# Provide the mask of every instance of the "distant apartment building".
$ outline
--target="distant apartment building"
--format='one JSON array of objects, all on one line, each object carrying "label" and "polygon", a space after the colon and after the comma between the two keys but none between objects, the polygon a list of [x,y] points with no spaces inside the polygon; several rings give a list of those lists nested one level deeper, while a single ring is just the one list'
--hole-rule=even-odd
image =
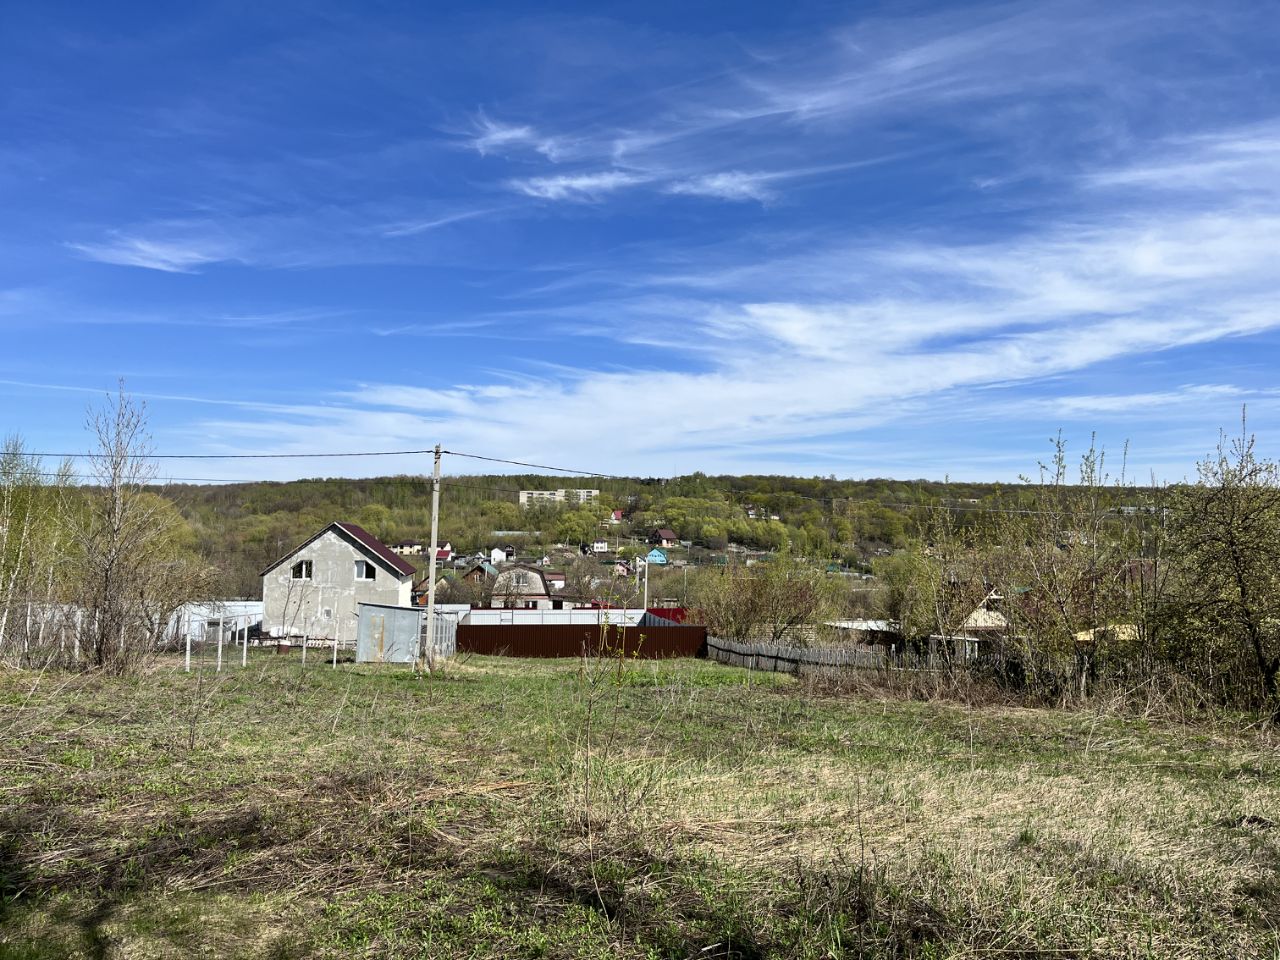
[{"label": "distant apartment building", "polygon": [[560,503],[579,504],[593,502],[599,498],[600,493],[599,489],[568,489],[563,488],[552,490],[520,490],[519,495],[519,503],[521,507],[527,507],[536,503]]}]

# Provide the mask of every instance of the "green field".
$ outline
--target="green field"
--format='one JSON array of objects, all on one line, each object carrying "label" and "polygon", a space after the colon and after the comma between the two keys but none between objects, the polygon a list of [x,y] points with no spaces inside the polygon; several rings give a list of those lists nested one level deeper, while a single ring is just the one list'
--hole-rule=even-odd
[{"label": "green field", "polygon": [[428,679],[391,669],[308,664],[263,652],[244,670],[183,674],[172,661],[139,678],[0,673],[0,957],[976,957],[1280,957],[1280,758],[1274,733],[1092,712],[1059,712],[838,697],[801,682],[699,662],[563,662],[462,658]]}]

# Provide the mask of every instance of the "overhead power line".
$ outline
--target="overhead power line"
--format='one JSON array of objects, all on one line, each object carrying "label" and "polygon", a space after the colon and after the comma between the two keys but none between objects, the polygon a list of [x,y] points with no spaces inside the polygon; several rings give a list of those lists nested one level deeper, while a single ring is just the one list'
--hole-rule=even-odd
[{"label": "overhead power line", "polygon": [[[1064,511],[992,506],[985,504],[890,501],[867,497],[816,497],[789,491],[763,492],[741,492],[738,497],[778,497],[828,505],[834,510],[837,504],[864,504],[898,510],[922,510],[1017,515],[1053,515]],[[427,449],[325,453],[319,452],[239,454],[152,454],[142,459],[155,460],[245,460],[392,457],[434,454],[434,449]],[[441,453],[449,456],[581,476],[637,483],[644,483],[642,478],[470,453],[442,448]],[[222,478],[165,476],[152,478],[151,484],[178,483],[207,483],[230,484],[269,482],[273,483],[322,482],[333,479],[373,480],[378,478],[299,478],[295,480],[281,480],[277,478]],[[492,493],[519,494],[520,490],[443,477],[442,485],[477,489]],[[100,458],[101,454],[30,453],[25,455],[38,458],[85,459]],[[64,476],[73,480],[98,481],[100,477],[37,471],[37,475],[48,477]]]},{"label": "overhead power line", "polygon": [[490,462],[500,463],[569,474],[591,477],[597,477],[620,480],[635,480],[639,478],[616,475],[603,472],[585,470],[540,464],[442,449],[442,454]]},{"label": "overhead power line", "polygon": [[[167,459],[186,460],[274,459],[309,459],[427,455],[433,454],[433,449],[417,449],[411,450],[348,452],[316,453],[212,454],[149,454],[139,459],[150,460]],[[25,455],[35,457],[45,457],[53,459],[100,459],[104,455],[96,453],[31,453]]]}]

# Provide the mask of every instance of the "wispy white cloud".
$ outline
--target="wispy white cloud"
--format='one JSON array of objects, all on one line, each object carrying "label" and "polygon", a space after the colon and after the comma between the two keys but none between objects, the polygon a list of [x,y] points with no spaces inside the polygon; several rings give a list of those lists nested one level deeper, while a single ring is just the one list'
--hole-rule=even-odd
[{"label": "wispy white cloud", "polygon": [[[954,19],[933,18],[908,36],[876,26],[874,36],[828,43],[821,50],[770,58],[731,75],[720,74],[705,83],[679,89],[679,101],[650,104],[651,115],[634,118],[612,129],[606,126],[576,135],[575,158],[608,161],[616,168],[606,173],[525,177],[506,181],[509,188],[541,199],[598,200],[619,188],[647,183],[665,194],[722,200],[766,202],[777,198],[777,183],[796,173],[725,169],[729,142],[737,161],[768,158],[777,151],[778,132],[762,122],[810,123],[855,111],[917,109],[927,102],[971,100],[1008,91],[1009,71],[1003,68],[1011,50],[1022,50],[1034,36],[1037,48],[1045,49],[1042,23],[1016,18],[961,30]],[[553,161],[564,159],[560,139],[522,123],[499,123],[480,113],[469,141],[482,156],[518,148],[539,153]],[[837,151],[838,158],[828,169],[859,165],[848,161],[846,131],[822,131],[813,147]]]},{"label": "wispy white cloud", "polygon": [[647,178],[636,174],[615,170],[514,179],[508,182],[510,187],[531,197],[550,200],[566,200],[582,202],[597,201],[612,193],[647,182]]},{"label": "wispy white cloud", "polygon": [[233,247],[225,241],[209,239],[158,239],[113,232],[106,240],[95,242],[73,242],[66,244],[87,259],[109,264],[122,265],[175,273],[191,273],[203,266],[237,260],[238,256]]},{"label": "wispy white cloud", "polygon": [[672,194],[715,198],[732,201],[755,201],[763,203],[773,199],[777,195],[767,184],[777,177],[766,174],[731,171],[697,176],[672,182],[665,187],[665,192]]},{"label": "wispy white cloud", "polygon": [[481,111],[474,119],[474,128],[467,141],[480,155],[501,154],[515,148],[524,148],[540,154],[552,161],[560,160],[567,146],[562,139],[539,133],[532,125],[505,123],[493,120]]},{"label": "wispy white cloud", "polygon": [[[1003,417],[1014,403],[1020,418],[1056,422],[1141,415],[1156,419],[1187,408],[1217,413],[1262,395],[1250,385],[1194,384],[1129,391],[1068,393],[1060,397],[997,396],[988,389],[1035,383],[1221,341],[1280,330],[1275,288],[1280,272],[1280,202],[1256,194],[1249,183],[1225,178],[1215,181],[1208,210],[1203,197],[1153,207],[1138,197],[1094,203],[1088,185],[1077,208],[1051,222],[981,242],[848,234],[779,245],[803,248],[784,257],[739,256],[737,262],[701,273],[695,268],[600,279],[611,298],[550,306],[547,314],[617,341],[662,347],[665,365],[606,369],[543,370],[541,376],[422,388],[379,382],[346,397],[300,430],[354,432],[368,413],[385,429],[443,437],[453,444],[530,459],[548,451],[613,470],[652,473],[656,462],[708,469],[747,469],[797,456],[824,456],[848,465],[858,456],[836,457],[839,438],[926,413],[943,401],[959,418]],[[609,435],[626,439],[602,453],[597,438],[581,424],[608,424]],[[958,472],[943,463],[926,472]]]},{"label": "wispy white cloud", "polygon": [[[522,123],[496,123],[481,114],[474,139],[482,153],[502,144],[532,147],[556,160],[564,159],[564,150],[550,152],[536,145],[573,140],[573,159],[607,162],[619,169],[642,172],[649,185],[666,194],[760,203],[777,198],[790,174],[759,171],[796,166],[795,156],[833,171],[861,166],[857,160],[908,148],[939,128],[959,128],[1005,148],[1005,155],[1025,155],[1036,141],[1024,135],[1041,108],[1041,99],[1067,95],[1092,111],[1099,149],[1122,145],[1129,133],[1127,111],[1141,112],[1141,98],[1152,96],[1131,52],[1161,38],[1200,28],[1209,36],[1219,24],[1188,3],[1174,2],[1159,10],[1085,5],[1022,4],[996,5],[903,18],[870,18],[801,45],[769,51],[731,69],[662,90],[609,122],[596,122],[559,138]],[[1019,180],[1003,169],[968,178],[979,192]]]},{"label": "wispy white cloud", "polygon": [[1247,390],[1237,386],[1221,384],[1191,384],[1172,390],[1149,391],[1123,394],[1066,395],[1057,397],[1026,398],[1019,401],[1020,407],[1050,417],[1078,420],[1120,416],[1130,419],[1135,415],[1156,413],[1160,414],[1177,405],[1214,403],[1224,401],[1236,405],[1260,395],[1257,391]]},{"label": "wispy white cloud", "polygon": [[382,235],[388,237],[400,237],[413,236],[434,230],[449,225],[495,214],[504,208],[491,207],[465,211],[417,220],[404,221],[386,226],[382,231]]},{"label": "wispy white cloud", "polygon": [[[239,161],[225,164],[234,197],[193,189],[218,232],[141,223],[73,248],[83,257],[179,273],[226,261],[281,267],[424,262],[445,247],[455,272],[431,276],[440,296],[428,314],[394,303],[423,299],[421,286],[381,272],[361,329],[388,337],[476,335],[537,338],[538,345],[455,352],[427,369],[386,338],[345,368],[387,371],[361,389],[343,387],[288,410],[235,412],[204,425],[219,444],[281,448],[421,446],[426,438],[537,461],[547,455],[621,471],[756,468],[797,458],[855,464],[868,451],[864,431],[889,424],[906,436],[922,417],[1117,420],[1137,409],[1155,419],[1179,405],[1210,409],[1255,396],[1244,373],[1237,388],[1189,381],[1237,379],[1233,370],[1189,370],[1185,358],[1239,351],[1223,341],[1280,330],[1276,285],[1280,270],[1280,126],[1261,124],[1205,134],[1198,118],[1244,116],[1226,98],[1198,101],[1185,124],[1171,105],[1192,102],[1159,48],[1170,22],[1193,34],[1203,18],[1186,0],[1159,9],[1018,3],[868,21],[750,60],[717,50],[732,65],[621,99],[615,81],[632,63],[567,71],[604,80],[584,98],[507,78],[494,84],[503,120],[481,113],[447,145],[442,163],[423,162],[440,144],[369,151],[364,163],[333,155],[292,159],[246,179]],[[621,198],[661,203],[672,230],[645,208],[636,234],[575,209],[560,223],[538,201],[586,205]],[[397,242],[511,208],[528,217],[516,231],[484,230],[491,249],[466,248],[467,229],[448,230],[449,243]],[[251,310],[208,312],[209,325],[302,329],[290,316]],[[853,167],[906,156],[921,161],[861,183]],[[1147,363],[1174,371],[1133,382],[1090,375],[1105,365],[1129,373]],[[898,459],[940,474],[939,453],[908,451]],[[534,366],[552,356],[578,359],[580,368]],[[372,143],[374,123],[342,142]],[[743,204],[732,210],[694,205],[705,199]],[[516,195],[495,200],[483,177]],[[587,219],[593,231],[575,236],[571,224]],[[375,199],[364,184],[387,185]]]},{"label": "wispy white cloud", "polygon": [[662,187],[663,191],[670,194],[704,197],[735,201],[753,201],[765,203],[777,198],[778,190],[774,185],[782,182],[823,176],[881,164],[900,157],[901,153],[892,153],[881,156],[840,163],[762,171],[724,171],[671,180]]},{"label": "wispy white cloud", "polygon": [[1280,194],[1280,122],[1271,122],[1179,139],[1157,145],[1144,157],[1126,165],[1087,174],[1082,179],[1087,186],[1102,188],[1136,188],[1161,192],[1218,193],[1222,191],[1241,192],[1247,191],[1275,195]]}]

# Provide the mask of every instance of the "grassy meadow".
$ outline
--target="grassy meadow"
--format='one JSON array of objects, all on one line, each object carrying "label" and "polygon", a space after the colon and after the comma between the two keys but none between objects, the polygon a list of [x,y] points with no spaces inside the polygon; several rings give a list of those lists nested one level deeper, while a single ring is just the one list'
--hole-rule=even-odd
[{"label": "grassy meadow", "polygon": [[181,671],[180,661],[164,661],[140,678],[0,672],[0,958],[319,957],[664,957],[1280,957],[1280,741],[1263,730],[1106,713],[1045,711],[837,695],[820,685],[701,662],[539,661],[461,657],[433,676],[322,661],[255,652],[246,669]]}]

